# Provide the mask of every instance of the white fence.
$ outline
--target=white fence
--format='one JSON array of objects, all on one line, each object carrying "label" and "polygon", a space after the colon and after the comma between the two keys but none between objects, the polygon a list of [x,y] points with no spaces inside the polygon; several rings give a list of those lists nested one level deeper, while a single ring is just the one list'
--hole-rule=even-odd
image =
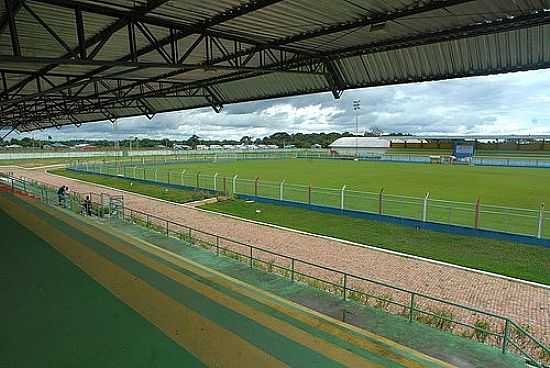
[{"label": "white fence", "polygon": [[418,197],[390,194],[381,192],[369,192],[349,190],[344,186],[340,188],[325,188],[292,184],[284,181],[278,182],[265,181],[260,179],[249,179],[233,176],[190,174],[185,170],[180,171],[160,169],[156,167],[137,165],[133,166],[123,165],[118,166],[84,163],[73,168],[82,171],[128,178],[216,191],[230,195],[248,195],[283,201],[288,201],[337,209],[357,211],[391,216],[422,221],[447,224],[533,236],[540,238],[550,238],[550,221],[544,221],[550,218],[550,212],[546,211],[543,203],[536,209],[515,208],[483,203],[479,201],[475,203],[452,201],[432,198],[428,192],[424,197]]}]

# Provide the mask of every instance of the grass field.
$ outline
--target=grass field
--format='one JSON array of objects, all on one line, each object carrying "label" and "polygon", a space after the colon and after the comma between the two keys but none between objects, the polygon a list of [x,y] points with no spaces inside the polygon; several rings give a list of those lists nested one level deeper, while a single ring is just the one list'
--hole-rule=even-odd
[{"label": "grass field", "polygon": [[543,200],[550,203],[550,170],[523,168],[454,166],[398,163],[387,163],[363,161],[301,160],[246,160],[241,161],[224,161],[213,163],[186,163],[174,165],[158,166],[158,180],[166,180],[166,171],[172,171],[177,176],[182,170],[186,169],[186,175],[200,174],[211,176],[218,172],[220,177],[238,175],[242,179],[248,178],[252,180],[259,176],[260,181],[270,181],[279,182],[283,180],[290,184],[311,185],[315,187],[334,188],[340,189],[344,185],[350,190],[379,192],[382,187],[386,194],[404,195],[422,197],[429,191],[432,198],[468,202],[475,202],[479,197],[482,203],[524,208],[537,208]]},{"label": "grass field", "polygon": [[[424,196],[430,192],[426,213],[426,221],[473,227],[476,223],[476,199],[480,200],[479,227],[485,229],[531,235],[539,235],[539,208],[542,202],[550,202],[550,170],[526,168],[434,165],[384,162],[310,159],[288,159],[284,160],[229,160],[214,162],[182,162],[152,166],[118,168],[113,166],[103,168],[103,173],[114,175],[123,174],[127,176],[216,190],[232,192],[232,177],[237,174],[236,193],[262,196],[275,199],[280,199],[280,181],[285,180],[283,199],[287,200],[336,208],[340,208],[342,204],[341,188],[346,185],[344,209],[378,213],[382,208],[383,214],[422,220],[424,215]],[[550,221],[542,222],[542,236],[550,236]],[[384,188],[384,204],[380,205],[379,191]],[[545,215],[550,219],[550,211]],[[254,179],[259,178],[256,186]],[[493,206],[508,207],[504,209]]]},{"label": "grass field", "polygon": [[113,178],[75,172],[64,170],[66,169],[57,169],[48,171],[51,173],[67,177],[95,183],[118,189],[146,195],[157,198],[178,203],[183,203],[200,200],[208,197],[208,195],[204,193],[170,188],[170,189],[163,188],[157,185],[135,182],[125,179]]}]

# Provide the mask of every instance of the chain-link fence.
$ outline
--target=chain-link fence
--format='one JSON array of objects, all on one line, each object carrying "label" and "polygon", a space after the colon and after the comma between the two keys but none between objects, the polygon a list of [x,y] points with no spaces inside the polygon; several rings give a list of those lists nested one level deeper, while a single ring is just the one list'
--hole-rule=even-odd
[{"label": "chain-link fence", "polygon": [[421,221],[463,226],[471,228],[481,229],[546,238],[550,237],[550,212],[546,211],[543,203],[536,209],[514,208],[483,203],[479,201],[474,203],[451,201],[431,198],[429,192],[423,197],[418,197],[388,194],[383,191],[373,192],[350,190],[344,186],[337,189],[292,184],[284,181],[278,182],[266,181],[259,178],[252,179],[219,175],[207,175],[199,173],[189,173],[185,170],[177,171],[155,166],[117,166],[86,163],[72,168],[74,170],[133,179],[145,180],[165,184],[176,185],[198,189],[205,189],[219,192],[227,196],[238,195],[249,195],[276,200],[293,202],[336,209],[363,212]]}]

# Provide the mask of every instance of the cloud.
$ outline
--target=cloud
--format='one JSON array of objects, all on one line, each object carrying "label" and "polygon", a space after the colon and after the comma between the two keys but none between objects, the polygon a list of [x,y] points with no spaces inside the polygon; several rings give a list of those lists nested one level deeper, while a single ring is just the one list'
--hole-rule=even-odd
[{"label": "cloud", "polygon": [[146,117],[119,119],[116,131],[109,122],[85,124],[80,127],[65,127],[61,129],[52,129],[36,134],[45,136],[50,135],[56,139],[84,138],[99,139],[134,136],[159,138],[164,137],[184,139],[195,133],[203,138],[222,139],[235,139],[245,135],[260,137],[279,131],[310,133],[308,132],[355,131],[355,113],[352,108],[352,100],[361,99],[361,108],[357,116],[360,132],[376,126],[387,132],[406,132],[416,134],[550,134],[550,70],[540,70],[491,76],[371,88],[345,91],[341,99],[336,100],[328,93],[227,105],[219,115],[208,108],[159,114],[149,121]]}]

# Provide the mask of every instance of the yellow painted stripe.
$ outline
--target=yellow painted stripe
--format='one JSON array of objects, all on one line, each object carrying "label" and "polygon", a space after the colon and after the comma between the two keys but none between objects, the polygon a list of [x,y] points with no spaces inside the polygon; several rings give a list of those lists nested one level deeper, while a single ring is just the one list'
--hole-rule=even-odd
[{"label": "yellow painted stripe", "polygon": [[[346,324],[287,300],[203,266],[151,244],[143,240],[110,228],[110,232],[123,239],[129,239],[128,243],[167,260],[181,267],[189,269],[233,291],[254,299],[277,310],[312,326],[349,342],[363,349],[367,350],[408,367],[423,367],[425,366],[387,349],[389,345],[398,351],[413,355],[421,361],[429,362],[442,367],[450,368],[454,366],[423,354],[384,338],[353,326]],[[89,224],[84,225],[80,218],[76,219],[65,216],[66,220],[85,233],[93,237],[99,238],[104,243],[113,244],[113,237],[103,233],[91,230]],[[133,255],[128,253],[129,248],[116,244],[116,249],[143,263],[149,264],[153,261],[139,253]],[[170,272],[170,277],[179,282],[176,277],[185,276],[159,263],[150,268],[163,267],[165,270],[157,269],[160,273]],[[248,317],[257,310],[241,311],[242,303],[233,300],[237,303],[234,310]],[[329,357],[346,365],[353,366],[360,363],[348,362],[342,358],[330,355]],[[48,207],[47,212],[59,217],[60,212]],[[281,333],[298,342],[304,344],[300,337],[293,337],[283,332]],[[209,295],[216,289],[199,292]],[[369,339],[350,334],[350,330]],[[326,355],[326,347],[317,351]],[[348,354],[347,350],[336,347],[337,351],[342,350]],[[259,320],[258,321],[267,327],[272,328]],[[312,346],[306,345],[313,349],[315,348],[315,342]],[[367,364],[362,366],[373,366],[371,362]],[[199,283],[199,287],[205,287],[205,285]],[[229,297],[220,293],[223,298]],[[99,227],[97,223],[90,224]],[[225,301],[217,301],[221,303],[228,303]],[[333,345],[323,340],[322,340],[326,344]]]},{"label": "yellow painted stripe", "polygon": [[[455,368],[455,366],[424,354],[385,338],[342,322],[280,297],[233,278],[149,243],[139,238],[123,233],[116,229],[111,229],[116,236],[126,239],[129,243],[168,261],[180,267],[185,268],[234,292],[250,298],[275,310],[288,315],[293,318],[348,342],[358,347],[380,355],[387,359],[411,368],[422,368],[424,365],[388,350],[388,346],[413,356],[422,361],[429,362],[444,368]],[[351,329],[355,334],[350,334]]]},{"label": "yellow painted stripe", "polygon": [[286,367],[286,365],[268,354],[255,347],[235,334],[220,327],[216,324],[177,302],[128,272],[91,250],[83,244],[51,226],[36,215],[23,211],[21,207],[9,202],[0,196],[0,202],[10,215],[24,226],[36,234],[65,256],[118,298],[127,304],[204,363],[211,367],[233,366],[238,367]]},{"label": "yellow painted stripe", "polygon": [[[452,367],[452,366],[386,339],[380,343],[373,342],[349,333],[349,329],[342,329],[342,324],[336,326],[325,318],[320,319],[311,317],[311,310],[300,306],[299,310],[289,308],[265,298],[258,298],[268,293],[259,289],[251,290],[245,290],[253,287],[164,250],[146,242],[141,239],[126,235],[114,229],[109,229],[116,232],[117,237],[130,239],[129,243],[164,259],[171,258],[171,262],[188,269],[192,266],[191,271],[196,273],[236,292],[245,295],[321,330],[332,334],[361,348],[372,352],[382,357],[411,368],[420,368],[425,366],[387,349],[388,345],[394,348],[415,356],[419,359],[444,367]],[[284,335],[329,357],[346,365],[353,366],[361,362],[349,361],[350,353],[346,350],[326,342],[273,317],[259,312],[245,304],[241,303],[214,289],[206,286],[136,252],[129,253],[130,248],[113,243],[113,235],[107,236],[102,232],[91,231],[89,226],[74,220],[70,222],[80,230],[137,260],[187,286],[189,282],[195,285],[189,286],[206,295],[212,299],[248,317],[255,313],[253,318],[258,322],[271,329],[281,328]],[[304,344],[304,334],[314,340],[308,344]],[[371,334],[371,338],[382,340],[379,336]],[[273,320],[283,324],[278,326],[274,325]],[[356,355],[352,353],[353,357],[364,359]],[[371,361],[368,366],[375,366]],[[321,341],[323,346],[318,346]]]},{"label": "yellow painted stripe", "polygon": [[[113,242],[117,239],[102,232],[94,231],[88,226],[76,226],[81,230],[105,244],[156,271],[189,288],[194,290],[219,304],[255,321],[263,326],[284,336],[345,366],[356,367],[382,368],[383,366],[370,361],[349,351],[310,334],[286,322],[264,313],[217,290],[180,273],[173,269],[136,251],[121,242]],[[211,274],[208,279],[216,279]]]}]

